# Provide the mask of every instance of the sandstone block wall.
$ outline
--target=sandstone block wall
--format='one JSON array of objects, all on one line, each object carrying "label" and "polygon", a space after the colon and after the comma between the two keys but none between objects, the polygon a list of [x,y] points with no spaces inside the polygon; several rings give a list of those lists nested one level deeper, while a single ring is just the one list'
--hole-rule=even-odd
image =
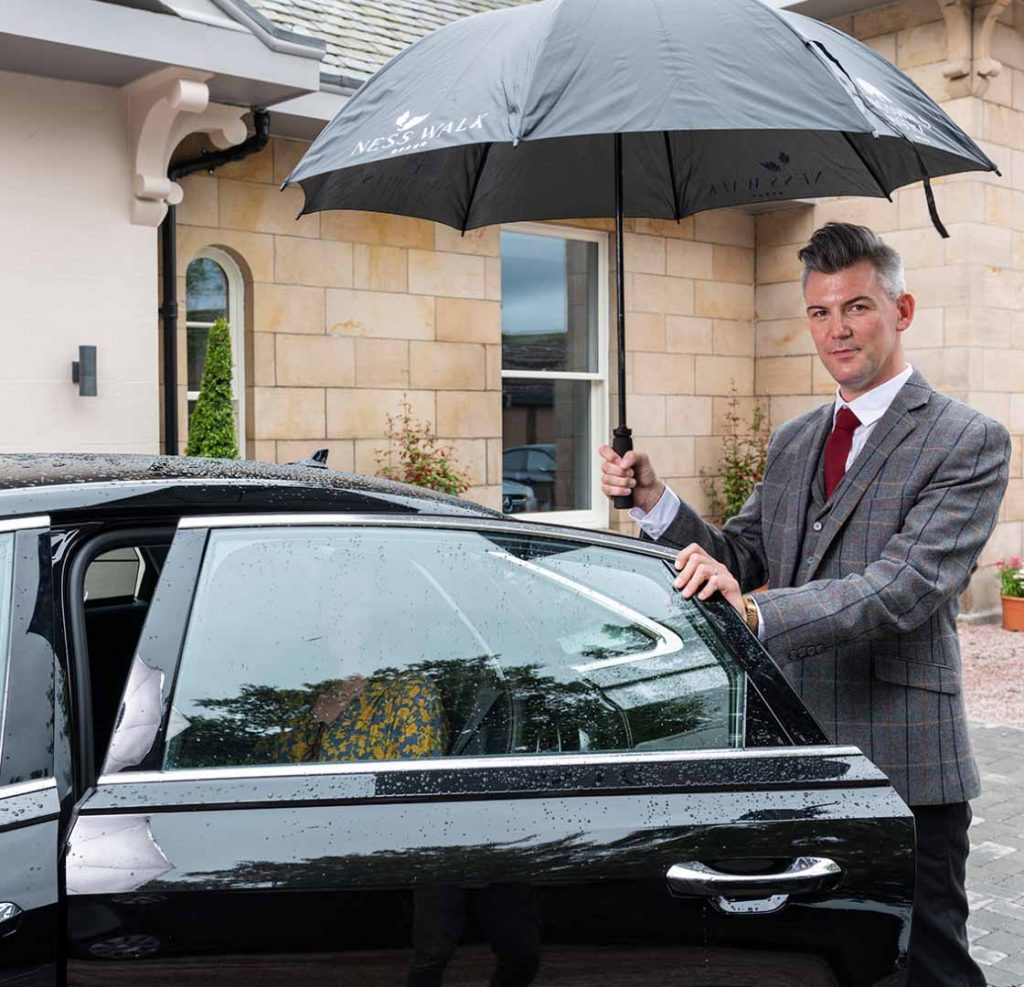
[{"label": "sandstone block wall", "polygon": [[[460,234],[439,224],[382,214],[326,213],[294,220],[302,202],[299,189],[279,193],[278,186],[307,147],[304,143],[276,138],[258,155],[185,180],[185,198],[178,210],[180,297],[185,298],[184,274],[190,260],[205,246],[220,246],[236,258],[247,281],[246,410],[247,455],[273,461],[301,459],[320,445],[330,449],[330,465],[373,474],[377,450],[384,447],[385,415],[397,413],[403,395],[470,472],[474,486],[466,496],[499,509],[501,500],[501,285],[499,228]],[[699,472],[716,466],[725,400],[733,387],[749,403],[754,389],[754,219],[741,212],[723,211],[676,222],[630,221],[626,244],[629,416],[637,445],[647,449],[681,494],[706,507]],[[613,311],[609,313],[610,372],[606,390],[613,425],[616,397]],[[609,518],[609,526],[633,529],[625,515]],[[612,231],[610,221],[567,224]],[[610,305],[614,306],[614,267],[609,268]],[[184,366],[184,328],[179,349]]]}]

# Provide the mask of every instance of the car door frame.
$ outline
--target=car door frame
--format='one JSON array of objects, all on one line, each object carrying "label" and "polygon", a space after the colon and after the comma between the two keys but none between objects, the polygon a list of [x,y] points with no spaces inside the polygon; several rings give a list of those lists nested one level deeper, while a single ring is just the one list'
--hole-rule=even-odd
[{"label": "car door frame", "polygon": [[15,982],[41,986],[59,983],[61,954],[62,894],[60,858],[63,827],[72,794],[66,759],[60,755],[66,736],[66,691],[54,644],[54,601],[51,562],[50,519],[46,515],[0,520],[0,534],[13,534],[13,559],[6,673],[0,683],[0,709],[3,713],[0,747],[0,857],[5,863],[0,877],[0,985],[11,975]]},{"label": "car door frame", "polygon": [[[812,778],[811,787],[839,787],[887,790],[891,810],[912,834],[912,819],[883,776],[855,747],[830,744],[816,721],[799,700],[772,659],[723,599],[695,603],[746,676],[749,688],[760,695],[790,741],[789,746],[744,748],[735,750],[522,755],[434,761],[287,765],[276,767],[162,771],[162,754],[177,675],[208,536],[212,529],[323,526],[483,530],[549,538],[623,550],[660,559],[669,568],[675,553],[656,544],[552,525],[417,515],[301,514],[247,514],[182,517],[150,613],[131,673],[137,684],[143,675],[159,683],[159,718],[145,744],[136,743],[136,760],[129,766],[106,764],[94,791],[81,805],[83,819],[124,812],[148,813],[208,808],[211,783],[217,787],[221,805],[264,807],[283,804],[366,804],[367,800],[402,803],[424,797],[416,779],[426,772],[445,777],[445,797],[453,799],[491,799],[516,795],[557,798],[590,790],[608,795],[665,790],[678,785],[679,767],[692,762],[712,762],[722,775],[710,783],[706,777],[695,784],[703,791],[746,792],[792,789],[798,779]],[[493,768],[502,767],[500,788],[494,787]],[[125,694],[135,694],[131,676]],[[323,792],[311,790],[311,779]]]}]

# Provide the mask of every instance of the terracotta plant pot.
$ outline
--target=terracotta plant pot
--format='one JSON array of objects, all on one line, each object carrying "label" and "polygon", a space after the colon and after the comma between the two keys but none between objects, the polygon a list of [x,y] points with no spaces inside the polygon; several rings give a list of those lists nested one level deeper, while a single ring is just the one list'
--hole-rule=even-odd
[{"label": "terracotta plant pot", "polygon": [[1002,596],[1002,627],[1009,631],[1024,631],[1024,597],[1016,597]]}]

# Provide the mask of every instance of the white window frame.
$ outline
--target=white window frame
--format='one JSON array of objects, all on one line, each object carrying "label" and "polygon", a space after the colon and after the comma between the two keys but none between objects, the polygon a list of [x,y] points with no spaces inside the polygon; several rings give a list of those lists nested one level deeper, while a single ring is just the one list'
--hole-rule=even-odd
[{"label": "white window frame", "polygon": [[[228,319],[231,335],[232,357],[232,396],[237,410],[236,421],[239,454],[245,459],[246,440],[245,431],[245,390],[244,371],[245,365],[244,280],[237,262],[225,251],[209,245],[200,250],[190,259],[189,264],[199,259],[210,259],[219,265],[226,275],[228,287]],[[193,321],[188,316],[186,290],[186,317],[185,324],[186,340],[189,328],[211,328],[213,323]],[[199,399],[199,391],[186,390],[186,398],[188,402]],[[187,388],[187,359],[186,355],[185,379]]]},{"label": "white window frame", "polygon": [[[598,249],[597,277],[598,281],[597,316],[597,372],[568,372],[501,370],[501,379],[576,380],[591,381],[590,400],[591,461],[590,508],[578,510],[522,513],[507,516],[519,519],[590,528],[606,529],[609,525],[609,503],[601,490],[600,460],[596,452],[598,444],[609,441],[609,325],[610,321],[609,266],[609,240],[606,232],[544,223],[527,223],[503,224],[502,231],[597,243]],[[504,452],[504,435],[501,448]]]}]

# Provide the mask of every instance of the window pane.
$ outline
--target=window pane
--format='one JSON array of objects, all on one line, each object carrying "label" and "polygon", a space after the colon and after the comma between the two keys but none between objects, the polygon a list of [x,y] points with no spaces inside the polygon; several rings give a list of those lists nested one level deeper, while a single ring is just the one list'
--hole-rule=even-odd
[{"label": "window pane", "polygon": [[503,231],[501,238],[503,369],[588,372],[597,372],[598,294],[598,246],[596,242]]},{"label": "window pane", "polygon": [[8,659],[13,582],[13,553],[14,533],[0,534],[0,747],[2,747],[4,720],[4,698],[6,694],[6,683]]},{"label": "window pane", "polygon": [[189,327],[187,331],[187,390],[195,392],[199,391],[204,370],[209,333],[209,329]]},{"label": "window pane", "polygon": [[112,598],[134,597],[143,565],[141,555],[136,548],[126,547],[103,553],[93,560],[86,571],[84,583],[85,599],[89,601]]},{"label": "window pane", "polygon": [[591,505],[590,381],[521,379],[507,378],[503,380],[503,500],[505,513],[589,509]]},{"label": "window pane", "polygon": [[173,701],[164,764],[167,769],[233,764],[363,761],[399,758],[742,746],[745,680],[693,603],[672,590],[672,573],[663,561],[616,551],[492,532],[316,528],[212,531],[190,620]]},{"label": "window pane", "polygon": [[186,276],[186,315],[189,322],[212,322],[221,317],[228,318],[228,283],[226,274],[219,264],[209,258],[198,258],[188,265]]}]

